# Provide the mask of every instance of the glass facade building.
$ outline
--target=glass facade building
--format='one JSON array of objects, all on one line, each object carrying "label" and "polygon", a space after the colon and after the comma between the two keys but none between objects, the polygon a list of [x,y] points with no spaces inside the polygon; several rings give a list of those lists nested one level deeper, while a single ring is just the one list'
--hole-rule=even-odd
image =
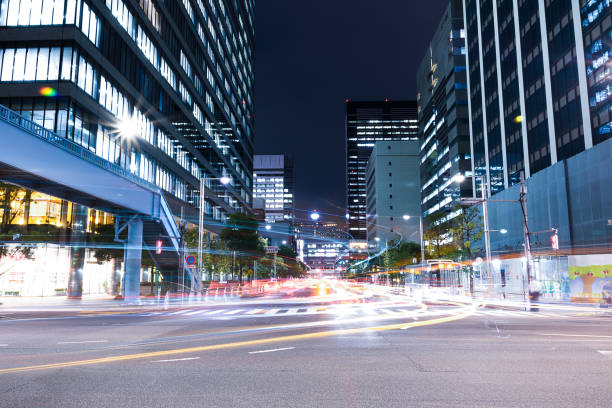
[{"label": "glass facade building", "polygon": [[[199,178],[231,177],[231,184],[226,188],[209,181],[205,214],[223,222],[228,213],[249,211],[252,195],[253,122],[253,89],[254,5],[252,0],[231,1],[219,0],[0,0],[0,103],[22,114],[43,126],[79,144],[147,181],[155,184],[168,194],[175,209],[186,204],[199,208]],[[223,195],[213,193],[223,190]]]},{"label": "glass facade building", "polygon": [[376,141],[387,141],[418,140],[418,130],[417,106],[415,101],[387,101],[353,102],[346,100],[346,177],[347,187],[346,191],[349,232],[353,239],[360,240],[367,240],[366,211],[366,167]]},{"label": "glass facade building", "polygon": [[[486,176],[487,183],[486,190],[490,196],[519,182],[521,171],[527,177],[590,148],[608,139],[610,134],[610,66],[608,62],[611,42],[611,0],[463,0],[463,10],[466,27],[467,64],[472,156],[472,167],[475,174]],[[479,178],[474,178],[475,194],[480,195]]]},{"label": "glass facade building", "polygon": [[270,223],[284,221],[291,222],[295,219],[294,209],[295,191],[294,168],[294,161],[289,155],[254,155],[254,172],[253,177],[254,181],[253,196],[254,199],[261,199],[264,203],[265,222]]},{"label": "glass facade building", "polygon": [[[420,148],[420,198],[422,215],[426,216],[439,211],[446,213],[449,219],[458,214],[455,208],[459,196],[472,196],[471,169],[471,154],[469,132],[465,46],[465,35],[461,0],[452,0],[445,11],[441,21],[433,36],[428,49],[417,71],[417,95],[419,122]],[[468,179],[460,184],[453,182],[453,178],[458,175],[463,175]]]}]

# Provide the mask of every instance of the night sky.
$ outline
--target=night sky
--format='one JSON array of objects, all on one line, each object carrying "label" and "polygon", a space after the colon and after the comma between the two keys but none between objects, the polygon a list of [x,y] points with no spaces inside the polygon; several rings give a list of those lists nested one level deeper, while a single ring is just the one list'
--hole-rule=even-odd
[{"label": "night sky", "polygon": [[342,215],[345,211],[345,152],[344,129],[345,99],[357,100],[416,99],[416,71],[436,27],[449,0],[257,0],[256,5],[255,101],[256,154],[293,154],[296,164],[296,208],[309,211],[315,208],[321,211]]}]

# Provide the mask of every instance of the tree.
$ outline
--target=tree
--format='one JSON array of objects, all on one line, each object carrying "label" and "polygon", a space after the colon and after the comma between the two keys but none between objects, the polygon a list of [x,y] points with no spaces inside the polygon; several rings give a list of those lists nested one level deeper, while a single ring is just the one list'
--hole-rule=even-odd
[{"label": "tree", "polygon": [[305,276],[305,271],[301,264],[297,258],[297,254],[291,247],[285,246],[280,246],[277,255],[277,263],[279,263],[279,266],[277,270],[278,276],[286,278],[291,277],[297,278]]},{"label": "tree", "polygon": [[454,218],[450,231],[453,241],[457,247],[463,259],[471,259],[476,249],[475,244],[480,241],[484,229],[481,215],[479,209],[474,206],[463,207],[458,204],[454,209],[461,212],[458,216]]},{"label": "tree", "polygon": [[395,248],[389,250],[389,262],[392,267],[402,267],[403,265],[412,264],[414,258],[420,258],[420,244],[413,242],[404,242],[399,245],[399,247]]},{"label": "tree", "polygon": [[440,210],[439,212],[435,212],[425,217],[424,222],[425,226],[424,239],[427,243],[427,253],[438,259],[442,258],[452,253],[452,246],[448,244],[450,241],[448,224],[445,220],[446,214]]},{"label": "tree", "polygon": [[230,250],[235,251],[235,264],[239,270],[239,279],[242,283],[242,273],[243,267],[249,264],[251,256],[263,254],[264,248],[257,232],[259,224],[255,217],[250,215],[239,213],[235,213],[229,216],[229,226],[223,229],[220,235],[220,239],[225,242]]},{"label": "tree", "polygon": [[[20,195],[24,194],[25,190],[11,184],[5,183],[0,183],[0,208],[2,211],[2,217],[0,223],[0,233],[4,234],[8,233],[10,226],[15,219],[24,204],[25,200],[16,201]],[[16,209],[14,207],[16,203]]]}]

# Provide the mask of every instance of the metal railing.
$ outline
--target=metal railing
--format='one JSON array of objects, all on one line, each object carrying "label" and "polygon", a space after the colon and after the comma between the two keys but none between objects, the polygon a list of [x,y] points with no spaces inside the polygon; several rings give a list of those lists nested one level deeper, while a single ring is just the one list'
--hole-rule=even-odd
[{"label": "metal railing", "polygon": [[161,188],[137,176],[120,166],[96,155],[96,154],[80,145],[61,136],[51,131],[31,120],[9,109],[0,104],[0,120],[12,125],[79,158],[97,166],[127,180],[147,189],[151,190],[159,195],[160,199],[160,213],[155,215],[161,218],[165,215],[167,219],[166,227],[171,229],[169,236],[179,236],[180,232],[173,217],[168,204],[165,199]]}]

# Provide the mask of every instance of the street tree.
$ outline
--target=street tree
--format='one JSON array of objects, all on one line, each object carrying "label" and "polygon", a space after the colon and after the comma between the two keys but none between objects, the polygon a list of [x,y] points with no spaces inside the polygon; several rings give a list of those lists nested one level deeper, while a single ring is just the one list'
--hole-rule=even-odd
[{"label": "street tree", "polygon": [[427,253],[434,258],[440,259],[452,253],[453,251],[452,245],[449,245],[450,239],[448,222],[445,221],[446,214],[440,210],[439,212],[435,212],[425,217],[424,222],[425,226],[424,239],[427,243]]},{"label": "street tree", "polygon": [[[228,226],[221,231],[220,239],[225,242],[229,249],[234,251],[233,263],[234,269],[238,267],[239,282],[242,282],[243,272],[243,268],[248,266],[253,256],[259,256],[263,254],[264,250],[263,246],[257,231],[259,224],[255,217],[250,215],[239,213],[235,213],[229,216]],[[232,274],[235,274],[233,269]]]},{"label": "street tree", "polygon": [[481,241],[483,230],[483,220],[479,209],[474,206],[465,206],[457,205],[453,211],[460,211],[459,215],[453,219],[452,224],[449,230],[454,244],[458,249],[462,259],[471,259],[475,251],[477,251],[476,244]]},{"label": "street tree", "polygon": [[279,248],[277,255],[278,268],[277,270],[278,276],[285,278],[291,277],[296,278],[305,276],[305,271],[301,264],[297,258],[297,254],[291,247],[282,245]]}]

